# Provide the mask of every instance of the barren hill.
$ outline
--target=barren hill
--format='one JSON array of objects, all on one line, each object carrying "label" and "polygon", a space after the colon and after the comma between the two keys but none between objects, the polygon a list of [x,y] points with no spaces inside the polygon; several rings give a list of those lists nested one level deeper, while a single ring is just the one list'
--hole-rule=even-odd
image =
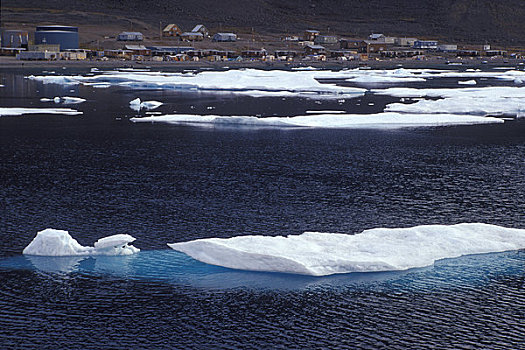
[{"label": "barren hill", "polygon": [[177,22],[185,30],[190,30],[195,24],[202,23],[212,30],[235,30],[241,33],[255,33],[265,35],[286,34],[298,34],[306,28],[317,29],[324,33],[355,37],[363,37],[373,32],[380,32],[394,36],[412,36],[437,39],[451,42],[481,44],[486,42],[502,46],[525,46],[525,0],[366,0],[296,0],[292,1],[272,0],[163,0],[142,1],[136,0],[85,0],[81,1],[59,0],[2,0],[2,26],[9,28],[25,26],[32,30],[33,25],[50,23],[76,25],[88,36],[80,40],[97,40],[98,36],[112,35],[121,30],[139,30],[151,36],[158,35],[160,25]]}]

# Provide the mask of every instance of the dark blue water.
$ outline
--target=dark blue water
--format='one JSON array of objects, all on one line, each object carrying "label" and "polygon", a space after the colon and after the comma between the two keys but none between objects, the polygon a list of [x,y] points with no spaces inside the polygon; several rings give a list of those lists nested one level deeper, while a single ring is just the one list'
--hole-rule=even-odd
[{"label": "dark blue water", "polygon": [[[166,243],[200,238],[245,235],[286,235],[311,231],[356,233],[368,228],[482,222],[525,229],[525,120],[496,125],[411,129],[391,131],[353,130],[215,128],[130,123],[128,102],[135,97],[164,101],[161,112],[209,113],[210,106],[216,114],[301,114],[310,109],[341,109],[361,113],[377,112],[396,98],[369,96],[343,102],[294,99],[236,97],[163,91],[139,91],[44,85],[22,78],[31,72],[1,71],[0,106],[55,106],[39,102],[40,97],[79,96],[89,100],[75,107],[84,112],[82,116],[32,115],[0,118],[0,348],[96,349],[105,348],[232,348],[450,348],[525,349],[525,257],[523,251],[465,257],[440,261],[431,267],[404,272],[338,275],[319,278],[267,273],[252,273],[205,265],[167,248]],[[100,237],[118,233],[132,233],[143,252],[131,257],[53,258],[23,257],[20,253],[38,231],[48,227],[68,230],[82,245],[90,245]]]}]

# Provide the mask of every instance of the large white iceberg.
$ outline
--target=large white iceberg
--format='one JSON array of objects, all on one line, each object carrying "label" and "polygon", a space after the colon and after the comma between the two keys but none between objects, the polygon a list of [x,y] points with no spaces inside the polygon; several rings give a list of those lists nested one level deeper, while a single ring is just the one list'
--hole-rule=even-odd
[{"label": "large white iceberg", "polygon": [[437,114],[414,114],[392,113],[362,114],[354,114],[338,113],[336,114],[312,114],[290,117],[267,117],[263,118],[252,116],[230,116],[208,115],[195,115],[177,114],[131,118],[131,122],[161,122],[177,124],[213,125],[232,126],[271,127],[299,127],[322,128],[361,128],[386,129],[412,127],[483,124],[494,123],[504,123],[502,119],[498,118],[467,115]]},{"label": "large white iceberg", "polygon": [[46,256],[73,256],[96,255],[130,255],[139,252],[139,249],[128,244],[136,240],[135,238],[127,234],[119,234],[106,237],[95,242],[94,247],[84,246],[80,245],[75,239],[71,237],[67,231],[48,228],[42,231],[38,232],[36,236],[30,244],[23,250],[23,254],[29,255]]},{"label": "large white iceberg", "polygon": [[500,115],[505,114],[516,115],[525,109],[525,87],[505,86],[492,86],[490,87],[450,88],[425,88],[421,89],[413,88],[399,88],[379,89],[371,90],[374,94],[391,96],[403,98],[426,98],[410,104],[402,103],[393,103],[386,106],[385,111],[389,112],[410,113],[434,113],[494,115]]},{"label": "large white iceberg", "polygon": [[517,229],[479,223],[465,223],[454,225],[427,225],[408,228],[379,228],[367,230],[355,235],[331,233],[307,232],[300,235],[278,236],[242,236],[225,239],[215,238],[202,239],[186,242],[167,244],[173,249],[184,253],[204,263],[242,270],[276,272],[320,276],[343,273],[404,270],[429,266],[439,259],[459,257],[465,255],[507,251],[525,248],[525,229]]}]

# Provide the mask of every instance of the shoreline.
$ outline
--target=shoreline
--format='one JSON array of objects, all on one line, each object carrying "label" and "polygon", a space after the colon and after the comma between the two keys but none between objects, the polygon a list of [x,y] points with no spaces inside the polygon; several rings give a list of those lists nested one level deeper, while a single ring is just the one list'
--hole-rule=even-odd
[{"label": "shoreline", "polygon": [[187,61],[183,62],[111,60],[106,61],[94,60],[26,61],[21,61],[9,56],[0,56],[0,71],[15,69],[57,69],[61,68],[84,69],[92,68],[107,69],[128,68],[141,69],[158,69],[172,71],[189,70],[187,69],[216,70],[249,68],[269,70],[273,69],[290,70],[294,68],[309,67],[332,70],[351,69],[365,66],[374,69],[419,68],[451,69],[452,67],[473,68],[516,67],[524,64],[524,60],[516,59],[493,59],[489,60],[475,59],[453,59],[449,60],[436,58],[431,58],[423,60],[397,59],[339,62],[335,61],[318,62],[314,61],[298,61],[286,62],[276,61],[272,62],[252,61],[237,62],[233,61],[219,61],[215,62],[205,61]]}]

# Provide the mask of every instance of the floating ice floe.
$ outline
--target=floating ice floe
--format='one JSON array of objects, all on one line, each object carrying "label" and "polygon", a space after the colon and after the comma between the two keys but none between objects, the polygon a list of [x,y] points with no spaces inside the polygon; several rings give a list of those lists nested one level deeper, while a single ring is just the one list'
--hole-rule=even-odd
[{"label": "floating ice floe", "polygon": [[388,113],[374,114],[313,114],[290,117],[270,117],[240,116],[200,115],[177,114],[131,118],[132,122],[161,122],[177,124],[237,126],[260,127],[299,127],[322,128],[362,128],[387,129],[411,127],[420,127],[454,125],[463,125],[497,123],[505,122],[500,118],[465,115],[437,114],[416,114]]},{"label": "floating ice floe", "polygon": [[367,90],[359,88],[340,86],[330,83],[321,83],[316,79],[344,78],[348,74],[329,71],[296,71],[240,69],[238,70],[216,71],[209,71],[194,73],[171,73],[131,71],[127,72],[119,71],[105,72],[91,76],[31,76],[27,78],[47,83],[66,84],[91,84],[102,83],[129,88],[146,89],[170,89],[216,93],[242,94],[256,97],[277,96],[298,96],[307,98],[320,95],[325,98],[361,96]]},{"label": "floating ice floe", "polygon": [[83,114],[83,112],[68,108],[33,108],[11,107],[0,107],[0,116],[18,116],[26,114],[51,114],[74,115],[78,115]]},{"label": "floating ice floe", "polygon": [[131,109],[135,110],[136,111],[140,111],[141,109],[145,109],[150,110],[155,109],[161,106],[164,103],[157,101],[147,101],[141,102],[140,98],[136,98],[129,103]]},{"label": "floating ice floe", "polygon": [[461,85],[475,85],[477,84],[476,80],[468,80],[466,81],[458,81],[458,84]]},{"label": "floating ice floe", "polygon": [[450,88],[423,89],[407,88],[372,89],[373,94],[386,95],[403,98],[434,98],[429,100],[423,99],[415,103],[408,104],[402,103],[393,103],[386,106],[385,111],[389,112],[410,113],[435,113],[493,115],[516,115],[525,109],[525,87],[519,87],[498,86],[494,87]]},{"label": "floating ice floe", "polygon": [[40,101],[43,102],[52,102],[66,104],[77,104],[85,102],[86,100],[82,98],[76,97],[65,96],[61,97],[58,96],[51,99],[52,98],[41,98]]},{"label": "floating ice floe", "polygon": [[215,238],[201,239],[187,242],[167,244],[173,249],[184,253],[201,262],[235,269],[321,276],[342,273],[405,270],[433,265],[436,260],[459,257],[465,255],[509,251],[525,248],[525,230],[478,223],[468,223],[448,226],[444,225],[430,225],[407,228],[379,228],[364,231],[360,234],[352,235],[332,233],[306,232],[300,235],[278,236],[242,236],[225,239]]},{"label": "floating ice floe", "polygon": [[119,234],[106,237],[95,242],[94,247],[82,246],[64,230],[57,230],[49,228],[39,232],[30,244],[23,250],[23,254],[29,255],[46,256],[73,256],[96,255],[130,255],[139,252],[139,249],[128,244],[134,242],[135,238],[127,234]]}]

